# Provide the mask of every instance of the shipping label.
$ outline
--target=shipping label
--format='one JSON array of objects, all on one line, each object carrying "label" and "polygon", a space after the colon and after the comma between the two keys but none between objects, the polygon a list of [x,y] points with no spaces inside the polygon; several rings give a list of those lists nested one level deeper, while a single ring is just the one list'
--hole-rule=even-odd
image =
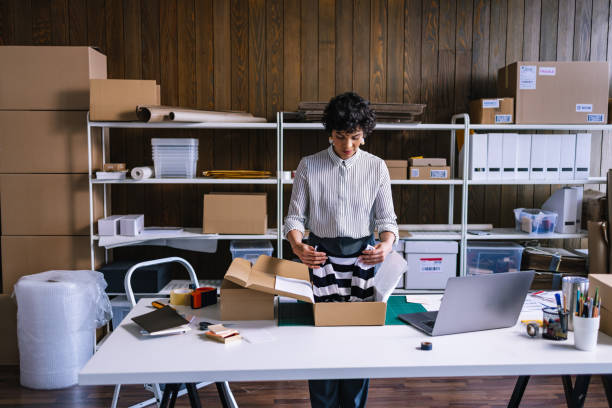
[{"label": "shipping label", "polygon": [[556,67],[539,67],[539,75],[542,76],[555,76],[556,74]]},{"label": "shipping label", "polygon": [[420,174],[419,169],[415,168],[412,168],[411,171],[411,178],[418,178]]},{"label": "shipping label", "polygon": [[482,104],[482,108],[499,108],[500,104],[499,103],[499,99],[483,99]]},{"label": "shipping label", "polygon": [[420,273],[437,273],[442,272],[442,258],[419,258],[419,269]]},{"label": "shipping label", "polygon": [[603,123],[604,121],[604,114],[588,114],[587,117],[587,122],[594,123]]},{"label": "shipping label", "polygon": [[592,112],[593,108],[593,105],[591,104],[576,104],[576,112]]},{"label": "shipping label", "polygon": [[499,114],[501,115],[495,115],[495,123],[512,123],[512,116],[511,114],[507,114],[503,115]]},{"label": "shipping label", "polygon": [[433,179],[444,179],[448,178],[448,173],[446,169],[442,170],[431,170],[430,173],[430,178]]},{"label": "shipping label", "polygon": [[519,89],[524,90],[536,90],[536,82],[537,66],[524,66],[520,66],[519,83]]}]

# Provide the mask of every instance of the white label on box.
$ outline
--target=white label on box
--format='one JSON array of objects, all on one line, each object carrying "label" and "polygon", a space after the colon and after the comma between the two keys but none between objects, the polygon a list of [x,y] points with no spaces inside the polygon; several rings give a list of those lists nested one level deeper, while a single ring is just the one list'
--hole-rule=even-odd
[{"label": "white label on box", "polygon": [[430,173],[430,178],[435,179],[444,179],[448,178],[448,175],[447,170],[431,170]]},{"label": "white label on box", "polygon": [[483,99],[482,104],[482,108],[499,108],[500,104],[499,103],[499,99]]},{"label": "white label on box", "polygon": [[519,89],[534,90],[536,89],[536,80],[537,66],[520,66]]},{"label": "white label on box", "polygon": [[576,104],[576,112],[592,112],[593,108],[593,105],[591,104]]},{"label": "white label on box", "polygon": [[511,114],[508,114],[504,115],[495,115],[495,123],[512,123],[512,116]]},{"label": "white label on box", "polygon": [[587,122],[591,122],[602,123],[604,122],[604,114],[588,114],[587,117]]},{"label": "white label on box", "polygon": [[420,273],[437,273],[442,271],[442,258],[419,258],[419,269]]},{"label": "white label on box", "polygon": [[412,168],[411,171],[411,178],[418,178],[420,174],[419,169],[415,168]]},{"label": "white label on box", "polygon": [[544,76],[555,76],[556,74],[556,67],[539,67],[539,75]]}]

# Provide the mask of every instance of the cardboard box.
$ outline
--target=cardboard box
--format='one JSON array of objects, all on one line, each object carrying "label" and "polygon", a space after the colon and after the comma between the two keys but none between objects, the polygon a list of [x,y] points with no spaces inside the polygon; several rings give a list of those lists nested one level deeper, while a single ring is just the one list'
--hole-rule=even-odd
[{"label": "cardboard box", "polygon": [[410,161],[410,166],[418,167],[427,166],[446,166],[447,162],[445,158],[411,158]]},{"label": "cardboard box", "polygon": [[[87,174],[1,174],[0,179],[0,202],[2,235],[89,235],[89,195]],[[94,185],[94,221],[103,216],[103,197],[101,185]]]},{"label": "cardboard box", "polygon": [[389,171],[390,179],[393,180],[403,180],[407,179],[407,168],[408,164],[407,160],[385,160],[385,164],[387,165]]},{"label": "cardboard box", "polygon": [[81,110],[85,111],[89,109],[89,79],[107,79],[107,57],[91,47],[79,46],[0,46],[0,110]]},{"label": "cardboard box", "polygon": [[95,121],[137,121],[136,109],[137,105],[161,105],[159,84],[158,86],[154,80],[97,79],[90,80],[90,120]]},{"label": "cardboard box", "polygon": [[414,167],[410,167],[410,180],[444,180],[450,178],[450,166],[416,166]]},{"label": "cardboard box", "polygon": [[[241,287],[255,291],[275,295],[285,296],[313,304],[313,310],[315,326],[368,325],[384,325],[386,316],[386,302],[352,302],[314,303],[308,268],[303,264],[271,257],[266,255],[261,255],[253,266],[246,260],[239,258],[234,259],[225,275],[225,280],[232,282]],[[291,278],[302,282],[299,291],[293,292],[277,288],[277,277]],[[221,307],[246,310],[251,308],[250,303],[243,298],[237,297],[232,300],[225,299],[226,305],[221,299]]]},{"label": "cardboard box", "polygon": [[223,280],[220,290],[220,308],[221,318],[223,321],[230,320],[274,320],[274,295],[245,288],[227,280]]},{"label": "cardboard box", "polygon": [[19,357],[17,341],[17,307],[15,299],[7,294],[0,294],[0,332],[3,334],[0,337],[0,366],[9,365],[19,365]]},{"label": "cardboard box", "polygon": [[594,297],[596,288],[599,288],[599,295],[603,300],[600,311],[600,331],[612,337],[612,309],[611,304],[606,302],[612,299],[612,274],[588,274],[589,282],[589,297]]},{"label": "cardboard box", "polygon": [[265,234],[267,229],[267,208],[266,201],[267,197],[266,193],[211,193],[204,195],[203,222],[203,233],[209,233],[232,234]]},{"label": "cardboard box", "polygon": [[[87,112],[81,111],[0,111],[0,173],[86,173],[88,169],[87,124]],[[101,140],[101,128],[92,128],[92,166],[94,170],[102,167]],[[105,140],[108,153],[108,136]]]},{"label": "cardboard box", "polygon": [[514,117],[514,98],[482,98],[470,102],[469,108],[470,122],[474,124],[509,124],[513,123]]},{"label": "cardboard box", "polygon": [[[2,293],[9,294],[13,293],[13,286],[21,276],[43,272],[49,270],[68,270],[91,269],[90,248],[89,237],[81,236],[2,236],[1,241],[2,267]],[[104,258],[103,250],[96,245],[95,254],[97,261],[101,262]]]},{"label": "cardboard box", "polygon": [[607,124],[609,78],[608,77],[608,62],[516,62],[498,70],[497,84],[498,96],[505,97],[513,97],[515,101],[515,124]]},{"label": "cardboard box", "polygon": [[612,123],[612,98],[608,98],[608,124]]}]

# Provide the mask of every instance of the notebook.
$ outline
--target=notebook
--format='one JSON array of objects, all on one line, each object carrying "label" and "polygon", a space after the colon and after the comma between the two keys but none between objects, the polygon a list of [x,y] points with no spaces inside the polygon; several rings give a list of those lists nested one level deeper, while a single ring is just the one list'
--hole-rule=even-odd
[{"label": "notebook", "polygon": [[147,335],[160,335],[178,333],[190,330],[188,324],[190,323],[185,318],[178,314],[176,310],[168,306],[167,306],[133,318],[131,319],[145,330]]}]

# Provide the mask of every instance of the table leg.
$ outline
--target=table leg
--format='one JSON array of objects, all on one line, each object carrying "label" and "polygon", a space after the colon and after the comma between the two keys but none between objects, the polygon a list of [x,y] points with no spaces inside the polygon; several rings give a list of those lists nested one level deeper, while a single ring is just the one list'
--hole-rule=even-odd
[{"label": "table leg", "polygon": [[573,396],[574,394],[574,400],[573,398],[575,408],[582,408],[584,404],[586,397],[591,377],[591,375],[578,375],[575,382],[574,387]]},{"label": "table leg", "polygon": [[159,407],[160,408],[167,408],[174,390],[175,388],[175,384],[165,384],[164,390],[161,401]]},{"label": "table leg", "polygon": [[612,375],[602,375],[601,377],[604,388],[606,395],[609,407],[612,407]]},{"label": "table leg", "polygon": [[223,408],[229,408],[229,406],[225,393],[225,389],[224,385],[226,385],[222,382],[215,382],[221,402]]},{"label": "table leg", "polygon": [[523,394],[529,381],[530,376],[519,376],[515,385],[514,391],[508,404],[508,408],[518,408],[522,399]]},{"label": "table leg", "polygon": [[571,376],[567,375],[563,375],[561,376],[566,400],[566,403],[568,407],[572,407],[573,403],[573,387],[572,383]]},{"label": "table leg", "polygon": [[173,388],[172,390],[170,399],[169,408],[174,408],[175,406],[176,401],[181,384],[173,384]]},{"label": "table leg", "polygon": [[186,383],[186,386],[190,402],[191,408],[201,408],[201,405],[197,390],[196,385],[195,383]]}]

